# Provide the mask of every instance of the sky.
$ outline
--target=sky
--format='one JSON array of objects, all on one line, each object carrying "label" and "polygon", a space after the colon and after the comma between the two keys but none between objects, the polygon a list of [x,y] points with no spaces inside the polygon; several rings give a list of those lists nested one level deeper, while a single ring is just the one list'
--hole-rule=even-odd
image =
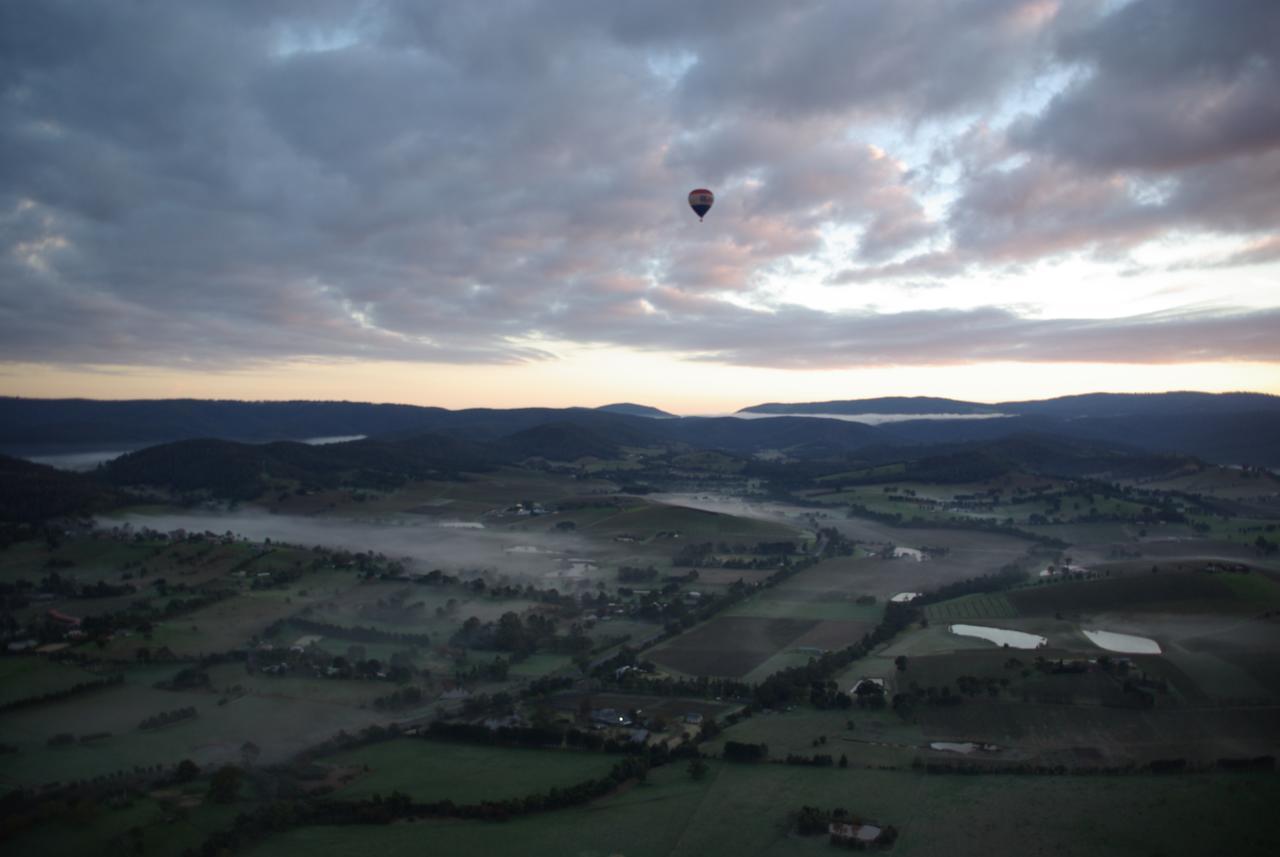
[{"label": "sky", "polygon": [[[635,401],[680,413],[717,413],[761,402],[929,395],[993,402],[1095,391],[1280,390],[1280,2],[1272,0],[815,0],[378,2],[374,0],[8,0],[0,5],[0,395],[112,398],[346,399],[461,407],[569,406]],[[714,190],[717,203],[701,224],[685,200],[699,186]]]}]

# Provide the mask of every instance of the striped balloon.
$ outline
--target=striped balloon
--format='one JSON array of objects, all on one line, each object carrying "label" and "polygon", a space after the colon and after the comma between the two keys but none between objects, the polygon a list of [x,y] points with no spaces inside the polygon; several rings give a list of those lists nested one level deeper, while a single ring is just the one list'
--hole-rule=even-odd
[{"label": "striped balloon", "polygon": [[690,192],[688,198],[689,204],[693,210],[699,217],[700,222],[710,209],[714,203],[714,195],[709,189],[695,189]]}]

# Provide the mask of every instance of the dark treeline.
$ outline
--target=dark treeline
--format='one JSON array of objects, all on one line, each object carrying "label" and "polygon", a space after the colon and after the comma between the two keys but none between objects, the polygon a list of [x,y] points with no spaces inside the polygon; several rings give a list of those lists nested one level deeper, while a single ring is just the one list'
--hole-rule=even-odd
[{"label": "dark treeline", "polygon": [[0,713],[27,707],[63,700],[77,695],[118,685],[124,682],[124,674],[114,674],[102,678],[81,682],[64,689],[52,691],[37,695],[9,701],[0,706]]},{"label": "dark treeline", "polygon": [[765,760],[768,755],[768,748],[766,744],[762,743],[757,744],[730,740],[725,743],[723,750],[723,757],[726,761],[739,762],[757,762]]},{"label": "dark treeline", "polygon": [[192,705],[181,708],[163,712],[146,718],[139,724],[139,728],[145,730],[157,728],[181,721],[198,717],[197,709]]}]

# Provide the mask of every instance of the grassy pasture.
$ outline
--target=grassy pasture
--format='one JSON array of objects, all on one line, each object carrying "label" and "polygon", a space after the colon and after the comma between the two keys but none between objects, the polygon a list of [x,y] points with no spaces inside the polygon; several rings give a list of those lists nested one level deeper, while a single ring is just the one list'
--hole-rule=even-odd
[{"label": "grassy pasture", "polygon": [[883,613],[883,605],[877,604],[862,605],[847,597],[836,600],[824,601],[798,597],[801,593],[779,587],[775,590],[767,591],[730,607],[721,615],[763,618],[791,618],[821,620],[855,621],[875,625]]},{"label": "grassy pasture", "polygon": [[522,818],[503,824],[441,820],[380,827],[302,829],[275,836],[249,852],[253,857],[301,855],[317,857],[355,853],[418,854],[425,850],[456,855],[624,854],[637,857],[725,854],[778,856],[830,854],[825,836],[799,838],[787,829],[786,814],[801,805],[840,806],[900,829],[894,854],[964,857],[1009,853],[1101,857],[1154,853],[1175,857],[1201,854],[1270,855],[1277,841],[1270,823],[1270,808],[1280,797],[1280,778],[1264,775],[1230,775],[1098,777],[933,776],[912,772],[711,763],[711,773],[699,783],[689,779],[680,766],[672,765],[651,772],[648,781],[585,807]]},{"label": "grassy pasture", "polygon": [[1093,763],[1143,762],[1161,758],[1182,758],[1209,763],[1221,757],[1249,757],[1273,752],[1280,730],[1272,708],[1162,708],[1138,710],[1086,705],[1047,705],[975,700],[955,706],[918,708],[916,717],[929,740],[990,742],[1036,755],[1063,754],[1082,749],[1096,751]]},{"label": "grassy pasture", "polygon": [[1084,581],[1069,581],[1022,588],[1009,592],[1008,598],[1022,615],[1043,615],[1058,612],[1071,613],[1126,610],[1135,611],[1200,613],[1210,611],[1253,609],[1250,604],[1239,597],[1224,575],[1176,572],[1163,572],[1155,574],[1131,574]]},{"label": "grassy pasture", "polygon": [[947,623],[989,619],[1011,618],[1018,616],[1018,610],[1004,593],[987,593],[966,596],[928,605],[924,609],[925,617],[932,623]]},{"label": "grassy pasture", "polygon": [[865,634],[874,628],[876,621],[819,620],[812,628],[793,640],[789,646],[780,650],[760,663],[743,677],[748,682],[758,682],[777,671],[791,667],[804,665],[818,653],[814,650],[836,650],[860,641]]},{"label": "grassy pasture", "polygon": [[[0,772],[0,785],[26,785],[90,777],[140,765],[174,764],[186,757],[201,763],[239,763],[239,749],[245,741],[253,741],[263,749],[262,764],[277,761],[328,738],[341,729],[354,731],[384,716],[328,700],[249,694],[218,706],[219,694],[202,691],[169,691],[153,688],[153,683],[175,672],[180,666],[130,668],[124,684],[55,703],[0,714],[0,734],[20,752],[7,756]],[[137,728],[148,716],[193,705],[199,716],[150,731]],[[63,732],[79,735],[109,731],[110,737],[84,744],[61,747],[46,747],[47,738]],[[233,675],[227,681],[245,683]],[[383,693],[391,686],[382,683]]]},{"label": "grassy pasture", "polygon": [[48,693],[67,689],[77,684],[102,678],[103,674],[56,662],[40,656],[27,655],[0,658],[0,705]]},{"label": "grassy pasture", "polygon": [[[803,707],[792,711],[759,713],[743,719],[703,746],[704,753],[721,754],[726,741],[768,744],[770,758],[780,759],[791,753],[809,756],[816,753],[830,754],[838,760],[841,754],[847,755],[851,764],[875,760],[870,763],[908,765],[923,740],[923,734],[917,725],[904,722],[889,710],[874,712],[861,709],[821,711]],[[887,747],[893,751],[889,756],[872,748]],[[814,747],[813,742],[824,737],[827,743]]]},{"label": "grassy pasture", "polygon": [[6,847],[14,854],[38,854],[47,857],[78,857],[107,850],[116,837],[126,838],[130,828],[141,828],[143,854],[179,854],[188,849],[198,849],[208,835],[229,825],[240,810],[236,805],[220,805],[202,801],[201,795],[205,785],[201,783],[191,785],[191,795],[179,794],[175,797],[186,809],[178,817],[162,806],[158,798],[150,795],[132,800],[128,806],[112,809],[100,809],[87,815],[75,814],[73,820],[53,819],[7,842]]},{"label": "grassy pasture", "polygon": [[422,801],[450,799],[457,803],[473,803],[519,797],[600,777],[608,772],[616,758],[605,754],[564,750],[558,751],[481,746],[415,739],[400,739],[368,746],[327,757],[323,761],[334,766],[372,769],[336,792],[339,798],[356,799],[398,790]]},{"label": "grassy pasture", "polygon": [[[112,539],[65,538],[57,548],[51,550],[43,539],[18,542],[0,551],[0,580],[7,582],[23,579],[36,582],[53,570],[63,577],[73,577],[90,582],[104,579],[117,580],[122,568],[127,563],[144,562],[166,549],[161,542],[123,542]],[[60,568],[47,568],[50,561],[57,563],[70,562],[71,566]]]},{"label": "grassy pasture", "polygon": [[[258,698],[359,708],[364,705],[370,705],[376,697],[388,694],[399,686],[383,681],[329,679],[286,674],[277,676],[258,673],[249,674],[242,664],[222,664],[210,668],[208,672],[213,687],[219,691],[226,691],[238,685],[244,693]],[[216,700],[210,700],[209,705],[216,704]]]}]

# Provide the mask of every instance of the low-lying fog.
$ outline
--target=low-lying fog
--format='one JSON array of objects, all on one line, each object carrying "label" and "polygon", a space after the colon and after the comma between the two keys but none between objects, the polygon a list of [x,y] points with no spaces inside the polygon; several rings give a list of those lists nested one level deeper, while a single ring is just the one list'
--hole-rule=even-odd
[{"label": "low-lying fog", "polygon": [[974,414],[942,413],[916,414],[885,414],[875,413],[853,414],[803,413],[770,413],[737,412],[724,415],[742,419],[757,419],[779,417],[802,417],[838,420],[872,425],[919,420],[979,420],[1005,418],[1015,415],[1000,413]]},{"label": "low-lying fog", "polygon": [[118,519],[98,519],[99,526],[110,527],[124,523],[166,532],[181,529],[190,532],[232,533],[254,541],[270,540],[306,547],[319,546],[382,554],[392,559],[409,559],[412,572],[427,572],[437,568],[451,573],[487,571],[545,584],[583,576],[584,561],[598,559],[600,546],[590,547],[584,539],[571,534],[450,527],[448,522],[420,521],[397,518],[377,522],[283,515],[246,511],[219,513],[130,514]]}]

